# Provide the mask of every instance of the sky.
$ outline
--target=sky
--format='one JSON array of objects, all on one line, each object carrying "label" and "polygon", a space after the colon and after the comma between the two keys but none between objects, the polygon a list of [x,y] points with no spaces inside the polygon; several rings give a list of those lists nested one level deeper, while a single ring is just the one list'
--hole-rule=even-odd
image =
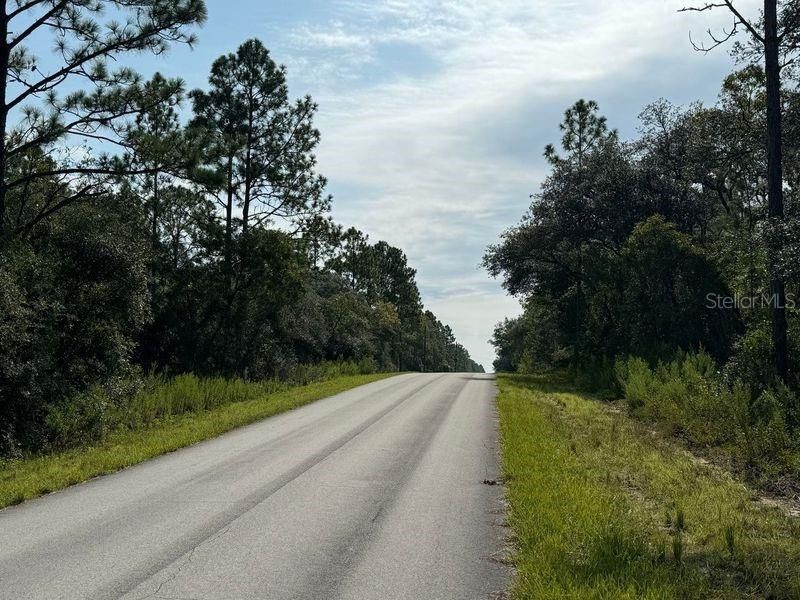
[{"label": "sky", "polygon": [[[417,272],[424,304],[448,324],[475,359],[490,369],[495,353],[488,342],[496,323],[521,311],[518,300],[506,296],[500,284],[479,267],[485,248],[522,217],[548,169],[542,155],[545,144],[559,141],[558,125],[565,109],[579,98],[594,99],[624,139],[636,135],[638,116],[645,105],[662,97],[682,106],[696,100],[713,104],[723,77],[735,67],[724,49],[705,55],[693,51],[688,35],[701,40],[707,27],[731,26],[730,17],[721,10],[715,14],[678,13],[689,0],[271,0],[208,0],[209,18],[193,51],[179,47],[165,57],[149,59],[145,68],[183,77],[189,88],[204,87],[212,60],[253,36],[263,40],[277,62],[287,65],[292,95],[310,94],[320,105],[316,122],[323,135],[318,154],[320,172],[328,178],[337,222],[363,230],[373,242],[384,240],[403,249]],[[739,9],[754,16],[758,0],[739,0]]]}]

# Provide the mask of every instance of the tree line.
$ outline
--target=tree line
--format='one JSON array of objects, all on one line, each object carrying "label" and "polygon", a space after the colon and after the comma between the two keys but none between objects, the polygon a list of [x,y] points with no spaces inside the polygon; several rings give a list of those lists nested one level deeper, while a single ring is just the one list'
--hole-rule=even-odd
[{"label": "tree line", "polygon": [[524,371],[560,365],[597,378],[608,377],[616,357],[639,356],[654,365],[691,350],[711,353],[730,382],[741,381],[756,395],[773,386],[799,387],[797,295],[800,290],[798,172],[800,149],[800,101],[796,64],[800,19],[797,2],[766,0],[762,14],[749,20],[729,1],[685,8],[696,13],[725,9],[734,17],[734,27],[721,34],[710,32],[710,42],[694,46],[706,53],[737,37],[733,50],[739,68],[725,78],[716,104],[678,107],[662,99],[646,107],[639,117],[639,135],[624,141],[608,125],[596,102],[580,100],[565,113],[560,148],[550,145],[544,152],[552,170],[522,220],[486,251],[485,265],[492,274],[502,278],[506,289],[523,300],[524,314],[497,325],[493,341],[498,351],[497,370]]},{"label": "tree line", "polygon": [[[423,307],[415,276],[403,251],[384,242],[372,243],[363,232],[336,224],[329,215],[332,201],[314,155],[321,137],[313,122],[318,107],[310,97],[290,98],[286,71],[259,40],[251,40],[213,62],[206,89],[187,91],[182,80],[158,74],[147,80],[124,63],[136,53],[162,54],[177,44],[194,45],[194,28],[206,21],[206,8],[201,0],[14,0],[0,6],[0,346],[0,452],[41,447],[47,440],[47,415],[93,385],[116,385],[143,372],[209,375],[258,379],[288,376],[297,365],[328,361],[359,361],[366,370],[481,371],[449,328]],[[33,47],[54,49],[52,54],[37,56]]]}]

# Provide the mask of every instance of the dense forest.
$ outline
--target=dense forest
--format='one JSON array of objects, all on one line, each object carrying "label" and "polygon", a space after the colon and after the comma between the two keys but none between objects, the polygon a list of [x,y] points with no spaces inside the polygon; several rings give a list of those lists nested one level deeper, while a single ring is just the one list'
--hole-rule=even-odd
[{"label": "dense forest", "polygon": [[212,64],[206,89],[187,91],[182,80],[159,74],[147,80],[126,65],[126,59],[142,53],[164,54],[171,46],[195,44],[194,29],[207,18],[201,0],[152,0],[145,2],[85,0],[77,2],[41,1],[8,3],[0,18],[0,94],[0,450],[5,454],[47,446],[50,417],[92,386],[121,387],[147,373],[175,376],[183,373],[257,380],[290,377],[299,366],[327,361],[353,361],[363,370],[480,371],[449,328],[423,307],[414,274],[403,251],[384,242],[372,243],[364,233],[332,222],[325,178],[317,172],[315,152],[321,137],[313,122],[317,107],[312,98],[291,99],[285,70],[259,40],[250,40]]},{"label": "dense forest", "polygon": [[[795,2],[766,2],[767,11],[750,21],[736,11],[734,31],[711,35],[710,42],[695,48],[707,53],[740,34],[732,50],[739,67],[724,80],[715,105],[675,106],[662,98],[641,111],[637,138],[623,141],[603,116],[597,102],[580,100],[567,110],[561,124],[562,142],[544,149],[551,170],[521,222],[487,250],[485,265],[524,306],[524,314],[497,325],[493,341],[498,351],[497,370],[525,373],[555,367],[571,370],[580,384],[593,389],[610,388],[624,394],[634,410],[671,422],[675,431],[695,442],[748,445],[749,460],[759,453],[772,458],[800,444],[800,361],[800,328],[795,300],[800,289],[800,180],[800,81],[796,67],[799,8]],[[688,8],[699,13],[732,7],[731,2]]]}]

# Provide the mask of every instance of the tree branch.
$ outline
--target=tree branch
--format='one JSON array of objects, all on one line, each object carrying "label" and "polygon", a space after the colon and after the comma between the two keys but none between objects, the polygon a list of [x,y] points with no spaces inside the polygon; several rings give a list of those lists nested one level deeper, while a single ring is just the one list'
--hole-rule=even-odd
[{"label": "tree branch", "polygon": [[29,2],[18,6],[18,8],[11,12],[8,16],[9,21],[15,18],[21,14],[25,12],[38,5],[45,3],[48,0],[32,0]]},{"label": "tree branch", "polygon": [[741,24],[745,26],[754,38],[758,41],[763,44],[765,43],[765,39],[751,23],[746,19],[743,16],[734,6],[732,0],[725,0],[725,4],[733,14],[734,14]]},{"label": "tree branch", "polygon": [[48,21],[52,17],[65,8],[68,3],[68,0],[61,0],[48,11],[39,18],[33,22],[24,30],[12,40],[8,44],[9,51],[13,49]]},{"label": "tree branch", "polygon": [[12,231],[12,236],[16,236],[28,232],[39,223],[65,207],[79,200],[101,196],[107,192],[105,190],[93,192],[89,192],[95,186],[86,186],[74,194],[63,199],[48,208],[42,210],[32,219],[23,225],[20,225]]},{"label": "tree branch", "polygon": [[[87,51],[87,46],[83,49],[86,54],[79,54],[60,69],[46,76],[38,82],[33,84],[28,84],[29,88],[7,104],[6,110],[11,110],[31,95],[45,91],[55,82],[63,82],[69,75],[73,75],[85,65],[96,59],[104,56],[108,57],[116,52],[127,50],[136,50],[138,46],[147,40],[158,36],[161,32],[146,28],[142,28],[138,34],[130,37],[121,37],[114,40],[106,40],[92,51]],[[179,23],[162,24],[161,30],[180,24]]]},{"label": "tree branch", "polygon": [[739,10],[735,7],[732,0],[724,0],[723,2],[713,3],[708,3],[702,6],[694,7],[691,6],[682,8],[677,12],[704,12],[713,10],[717,8],[726,8],[735,16],[735,22],[733,31],[729,34],[726,31],[726,38],[718,39],[708,30],[709,34],[715,42],[711,48],[699,47],[693,42],[692,43],[696,50],[703,52],[708,52],[731,39],[735,35],[738,24],[744,26],[753,37],[755,39],[763,45],[765,42],[763,35],[759,33],[755,26],[743,16]]},{"label": "tree branch", "polygon": [[9,182],[6,186],[10,189],[23,185],[33,180],[51,178],[62,176],[75,175],[79,175],[90,176],[94,175],[111,176],[128,176],[150,174],[160,169],[146,168],[133,170],[123,169],[79,167],[73,168],[57,169],[45,171],[34,172]]},{"label": "tree branch", "polygon": [[711,29],[708,29],[706,33],[711,39],[713,43],[711,46],[700,45],[695,42],[692,37],[691,32],[689,34],[689,40],[695,51],[705,53],[709,53],[718,47],[726,43],[737,34],[738,23],[735,19],[733,26],[730,32],[726,31],[723,27],[723,32],[724,36],[718,39],[713,33]]}]

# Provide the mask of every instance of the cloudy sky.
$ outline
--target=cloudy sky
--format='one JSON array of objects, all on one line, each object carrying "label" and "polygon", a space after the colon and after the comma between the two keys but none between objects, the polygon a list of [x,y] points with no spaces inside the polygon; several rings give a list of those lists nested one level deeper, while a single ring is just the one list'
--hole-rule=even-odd
[{"label": "cloudy sky", "polygon": [[[701,38],[706,27],[731,25],[727,14],[678,14],[677,10],[690,0],[262,0],[208,0],[209,20],[194,51],[178,50],[152,66],[172,75],[180,74],[191,88],[204,85],[211,60],[250,37],[259,37],[268,45],[277,61],[287,65],[294,95],[311,94],[321,106],[317,122],[324,137],[319,153],[320,171],[329,178],[336,220],[403,248],[416,268],[425,305],[449,324],[476,359],[489,367],[495,355],[488,341],[495,323],[519,312],[519,305],[478,267],[485,248],[521,217],[547,170],[541,154],[546,143],[559,140],[557,127],[564,109],[580,97],[596,99],[611,123],[625,137],[634,136],[641,107],[661,97],[682,105],[694,100],[714,101],[722,78],[733,66],[724,50],[701,56],[690,49],[689,33]],[[739,6],[752,15],[758,0],[740,0]]]}]

